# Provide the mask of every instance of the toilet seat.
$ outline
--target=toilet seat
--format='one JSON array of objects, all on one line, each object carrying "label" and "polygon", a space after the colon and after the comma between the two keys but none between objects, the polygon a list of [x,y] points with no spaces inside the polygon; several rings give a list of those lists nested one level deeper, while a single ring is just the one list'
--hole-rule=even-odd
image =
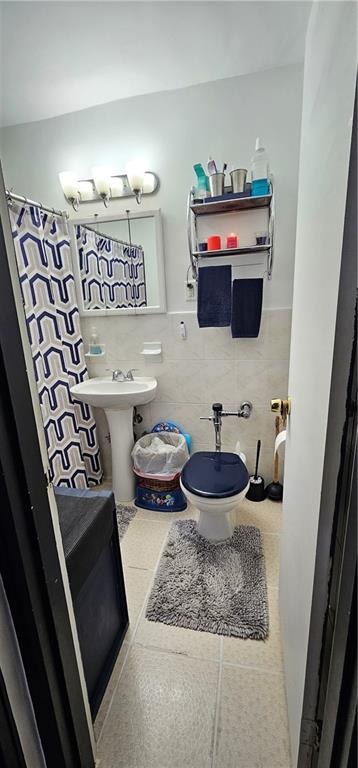
[{"label": "toilet seat", "polygon": [[241,493],[249,483],[249,475],[246,467],[238,455],[230,452],[203,452],[195,452],[182,469],[181,483],[184,488],[192,494],[208,499],[222,499],[229,498]]}]

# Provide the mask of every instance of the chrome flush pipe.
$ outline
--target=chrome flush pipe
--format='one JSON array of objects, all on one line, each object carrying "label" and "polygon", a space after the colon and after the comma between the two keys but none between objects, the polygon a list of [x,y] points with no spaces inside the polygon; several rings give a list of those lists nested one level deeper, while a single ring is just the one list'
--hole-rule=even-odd
[{"label": "chrome flush pipe", "polygon": [[214,403],[212,406],[213,416],[209,417],[200,417],[201,420],[209,420],[214,424],[215,436],[215,452],[221,452],[221,439],[222,417],[233,416],[240,418],[248,419],[252,412],[253,407],[251,401],[243,401],[237,411],[224,411],[221,403]]},{"label": "chrome flush pipe", "polygon": [[222,408],[222,404],[218,403],[214,403],[212,406],[213,413],[213,417],[212,417],[214,425],[215,433],[215,452],[221,452],[221,437],[222,417],[223,413]]}]

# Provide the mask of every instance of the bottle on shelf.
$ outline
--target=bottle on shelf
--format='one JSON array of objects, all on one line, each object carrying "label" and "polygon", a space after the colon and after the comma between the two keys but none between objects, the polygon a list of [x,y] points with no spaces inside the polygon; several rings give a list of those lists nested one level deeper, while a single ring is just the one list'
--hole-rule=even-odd
[{"label": "bottle on shelf", "polygon": [[92,327],[91,332],[91,334],[89,342],[89,354],[92,355],[100,355],[102,352],[102,348],[99,342],[99,338],[96,327]]},{"label": "bottle on shelf", "polygon": [[256,139],[255,151],[252,157],[251,164],[251,194],[254,196],[265,195],[269,193],[269,169],[268,156],[266,150],[261,144],[259,138]]}]

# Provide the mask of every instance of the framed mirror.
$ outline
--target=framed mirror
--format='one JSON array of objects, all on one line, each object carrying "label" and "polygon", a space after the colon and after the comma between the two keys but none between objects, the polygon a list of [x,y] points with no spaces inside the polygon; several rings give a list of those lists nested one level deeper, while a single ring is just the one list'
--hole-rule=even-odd
[{"label": "framed mirror", "polygon": [[106,215],[83,219],[72,219],[70,224],[73,264],[80,315],[100,315],[162,313],[166,311],[164,266],[161,216],[160,209],[151,211],[129,212],[122,215]]}]

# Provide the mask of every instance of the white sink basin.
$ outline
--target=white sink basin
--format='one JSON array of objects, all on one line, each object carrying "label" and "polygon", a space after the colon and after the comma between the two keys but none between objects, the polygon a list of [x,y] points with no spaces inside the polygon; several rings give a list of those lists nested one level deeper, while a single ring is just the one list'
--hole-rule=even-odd
[{"label": "white sink basin", "polygon": [[76,385],[71,388],[71,394],[77,399],[87,403],[92,406],[101,407],[104,409],[113,409],[126,410],[132,407],[149,403],[154,399],[157,387],[157,380],[151,377],[135,377],[133,381],[114,381],[109,377],[104,378],[90,378]]}]

